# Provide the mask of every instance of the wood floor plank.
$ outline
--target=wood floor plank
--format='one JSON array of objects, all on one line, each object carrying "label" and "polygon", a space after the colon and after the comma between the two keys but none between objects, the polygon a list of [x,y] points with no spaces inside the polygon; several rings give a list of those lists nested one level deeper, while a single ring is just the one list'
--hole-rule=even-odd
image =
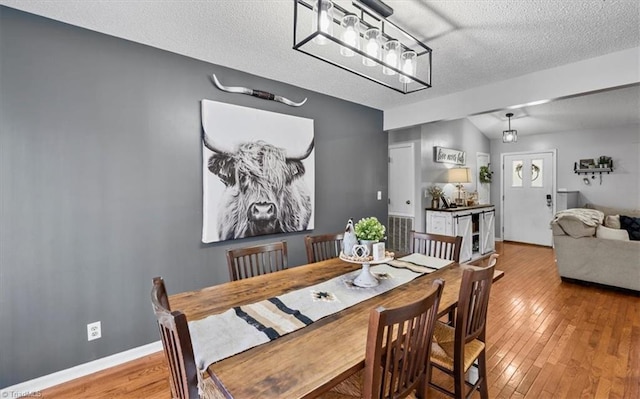
[{"label": "wood floor plank", "polygon": [[[489,394],[491,398],[608,398],[640,399],[640,296],[596,287],[566,283],[559,280],[552,248],[499,242],[496,249],[500,254],[499,267],[506,275],[494,285],[491,295],[487,325],[487,357]],[[108,398],[121,399],[136,398],[165,399],[170,397],[167,370],[162,353],[156,353],[104,371],[44,390],[39,397],[50,399],[85,398]],[[431,389],[430,398],[438,399],[447,397]]]},{"label": "wood floor plank", "polygon": [[[640,345],[635,344],[640,342],[640,327],[638,327],[634,324],[631,330],[631,344],[629,350],[629,361],[626,372],[627,376],[626,381],[625,391],[628,398],[640,398]],[[638,316],[638,312],[634,312],[635,316],[634,317]]]},{"label": "wood floor plank", "polygon": [[525,397],[526,398],[536,399],[543,396],[543,389],[546,382],[550,377],[553,371],[553,367],[544,367],[540,368],[540,371],[536,377],[531,384],[529,388],[526,392]]},{"label": "wood floor plank", "polygon": [[532,365],[528,370],[524,377],[520,382],[516,389],[517,392],[526,395],[530,390],[534,382],[540,373],[541,372],[541,368]]}]

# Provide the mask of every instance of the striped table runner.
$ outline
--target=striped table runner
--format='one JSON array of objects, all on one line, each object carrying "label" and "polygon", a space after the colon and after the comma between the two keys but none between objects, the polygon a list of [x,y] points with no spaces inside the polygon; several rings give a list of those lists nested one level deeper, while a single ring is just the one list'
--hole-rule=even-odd
[{"label": "striped table runner", "polygon": [[372,288],[361,288],[353,285],[353,279],[359,274],[360,269],[318,284],[255,303],[229,309],[223,313],[210,316],[204,319],[188,322],[197,366],[204,371],[210,364],[257,346],[304,327],[322,318],[335,313],[406,283],[420,276],[423,272],[410,270],[409,268],[395,267],[385,264],[371,266],[371,271],[380,279],[380,285]]}]

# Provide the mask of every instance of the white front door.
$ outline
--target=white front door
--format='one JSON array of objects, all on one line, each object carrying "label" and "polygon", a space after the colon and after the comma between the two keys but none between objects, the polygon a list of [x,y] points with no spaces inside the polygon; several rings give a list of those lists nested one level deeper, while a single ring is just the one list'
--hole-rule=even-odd
[{"label": "white front door", "polygon": [[415,194],[415,176],[414,153],[413,143],[401,144],[389,146],[389,202],[388,213],[391,215],[413,217],[415,213],[415,206],[414,202]]},{"label": "white front door", "polygon": [[548,246],[552,246],[552,234],[550,228],[550,223],[555,213],[555,149],[547,152],[531,153],[519,153],[503,154],[502,158],[503,166],[503,178],[502,187],[503,193],[502,208],[503,240],[513,241]]}]

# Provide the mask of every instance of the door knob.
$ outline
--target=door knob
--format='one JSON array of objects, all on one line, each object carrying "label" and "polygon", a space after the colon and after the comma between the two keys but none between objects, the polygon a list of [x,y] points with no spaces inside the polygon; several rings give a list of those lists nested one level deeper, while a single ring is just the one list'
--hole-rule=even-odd
[{"label": "door knob", "polygon": [[410,199],[409,201],[408,199],[406,202],[407,205],[410,205],[411,203]]},{"label": "door knob", "polygon": [[547,206],[550,207],[552,206],[552,196],[549,194],[547,194],[546,197]]}]

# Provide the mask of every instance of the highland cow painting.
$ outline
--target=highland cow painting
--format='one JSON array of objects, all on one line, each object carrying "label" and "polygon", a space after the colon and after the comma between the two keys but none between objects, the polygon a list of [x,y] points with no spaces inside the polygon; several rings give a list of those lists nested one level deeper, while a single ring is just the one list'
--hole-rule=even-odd
[{"label": "highland cow painting", "polygon": [[202,99],[203,151],[203,225],[202,242],[207,243],[262,235],[292,232],[313,229],[315,196],[315,161],[313,120]]}]

